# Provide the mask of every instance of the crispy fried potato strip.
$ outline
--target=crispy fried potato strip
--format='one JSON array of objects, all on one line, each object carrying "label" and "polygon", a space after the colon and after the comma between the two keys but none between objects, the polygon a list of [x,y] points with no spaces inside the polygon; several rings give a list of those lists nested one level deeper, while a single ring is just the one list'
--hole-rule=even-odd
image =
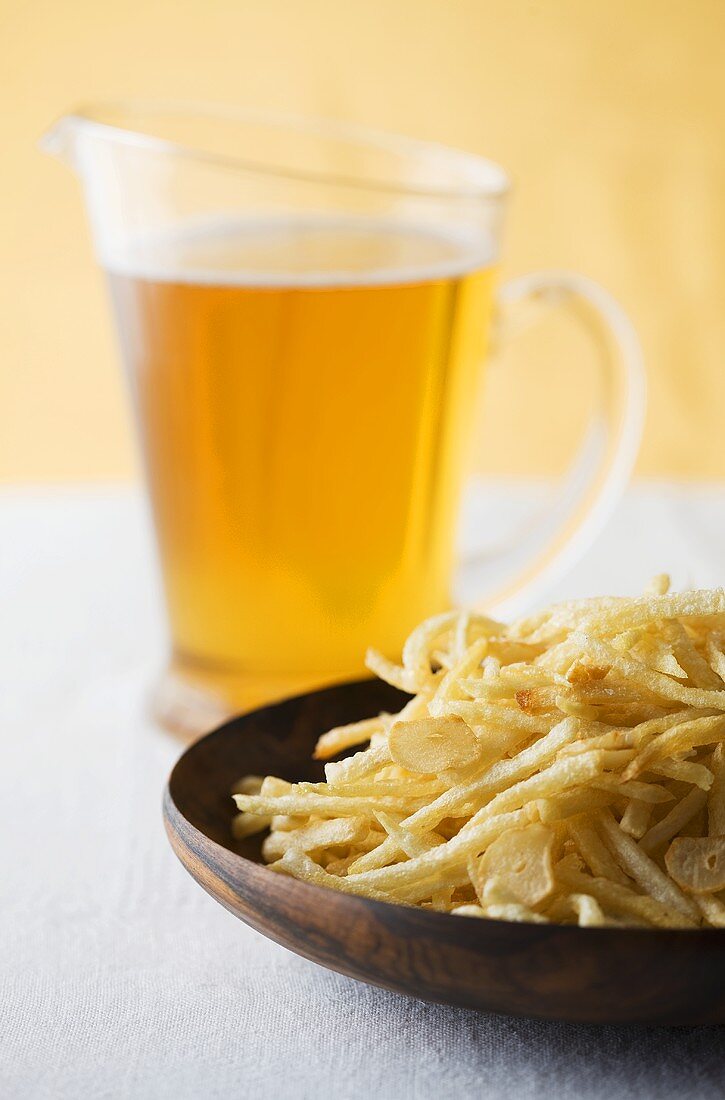
[{"label": "crispy fried potato strip", "polygon": [[570,924],[585,927],[725,928],[725,589],[670,593],[669,577],[660,574],[640,598],[600,598],[560,604],[508,625],[474,612],[448,611],[424,622],[407,638],[399,664],[371,649],[367,667],[411,696],[397,715],[372,715],[321,734],[313,756],[325,762],[325,781],[292,783],[276,777],[245,776],[232,789],[238,812],[230,818],[230,833],[239,842],[265,832],[261,851],[274,870],[307,882],[372,899],[480,919]]}]

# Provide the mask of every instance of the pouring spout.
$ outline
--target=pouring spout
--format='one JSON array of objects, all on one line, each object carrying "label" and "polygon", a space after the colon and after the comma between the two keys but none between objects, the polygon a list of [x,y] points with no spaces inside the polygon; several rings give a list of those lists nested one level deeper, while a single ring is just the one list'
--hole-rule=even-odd
[{"label": "pouring spout", "polygon": [[78,115],[69,114],[61,117],[52,124],[41,136],[38,143],[41,150],[59,159],[73,169],[76,169],[76,140],[80,119]]}]

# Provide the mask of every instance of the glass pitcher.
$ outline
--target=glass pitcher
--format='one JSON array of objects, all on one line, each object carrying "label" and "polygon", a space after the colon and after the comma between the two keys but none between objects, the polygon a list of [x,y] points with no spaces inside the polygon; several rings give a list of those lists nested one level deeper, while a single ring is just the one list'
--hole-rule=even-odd
[{"label": "glass pitcher", "polygon": [[171,635],[171,662],[156,695],[156,712],[163,724],[182,733],[201,732],[238,709],[334,680],[359,677],[368,644],[394,657],[415,623],[450,606],[456,569],[455,536],[476,404],[495,301],[506,316],[520,303],[562,303],[578,310],[604,347],[596,412],[558,504],[495,565],[487,562],[478,597],[489,612],[510,614],[525,608],[571,565],[596,535],[626,482],[638,447],[644,403],[643,376],[637,342],[626,316],[602,288],[575,274],[538,273],[495,287],[508,178],[498,165],[464,152],[326,121],[261,112],[152,104],[103,104],[61,118],[44,138],[44,148],[70,162],[82,181],[98,259],[107,274],[121,348],[134,404],[157,538]]}]

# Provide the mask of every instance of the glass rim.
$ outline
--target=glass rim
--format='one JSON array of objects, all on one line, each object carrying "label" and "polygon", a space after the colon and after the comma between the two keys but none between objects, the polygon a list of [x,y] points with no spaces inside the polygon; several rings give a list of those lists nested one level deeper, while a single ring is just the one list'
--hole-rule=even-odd
[{"label": "glass rim", "polygon": [[[80,105],[58,119],[42,137],[41,145],[48,152],[57,152],[63,143],[60,135],[70,126],[76,126],[118,143],[192,158],[213,165],[256,174],[320,184],[448,201],[503,199],[510,190],[510,180],[504,169],[494,161],[445,144],[412,138],[395,133],[319,116],[262,108],[234,107],[191,101],[141,100],[118,100],[108,99]],[[363,147],[408,155],[422,161],[437,158],[463,170],[464,180],[456,186],[413,185],[372,177],[339,175],[333,172],[290,168],[231,154],[213,152],[194,145],[105,120],[102,113],[114,110],[128,115],[131,124],[133,114],[149,113],[181,117],[187,115],[267,126],[271,129],[296,131],[325,139],[345,141]]]}]

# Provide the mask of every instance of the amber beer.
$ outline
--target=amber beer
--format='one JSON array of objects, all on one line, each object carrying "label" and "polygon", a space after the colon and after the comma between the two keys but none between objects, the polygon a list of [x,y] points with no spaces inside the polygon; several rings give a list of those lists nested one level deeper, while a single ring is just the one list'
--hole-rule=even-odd
[{"label": "amber beer", "polygon": [[121,342],[133,386],[159,541],[177,670],[204,685],[222,686],[236,704],[257,701],[269,688],[361,672],[365,647],[372,644],[393,656],[414,624],[448,606],[455,524],[468,437],[491,309],[492,268],[481,243],[398,225],[326,222],[221,223],[146,244],[108,267]]}]

